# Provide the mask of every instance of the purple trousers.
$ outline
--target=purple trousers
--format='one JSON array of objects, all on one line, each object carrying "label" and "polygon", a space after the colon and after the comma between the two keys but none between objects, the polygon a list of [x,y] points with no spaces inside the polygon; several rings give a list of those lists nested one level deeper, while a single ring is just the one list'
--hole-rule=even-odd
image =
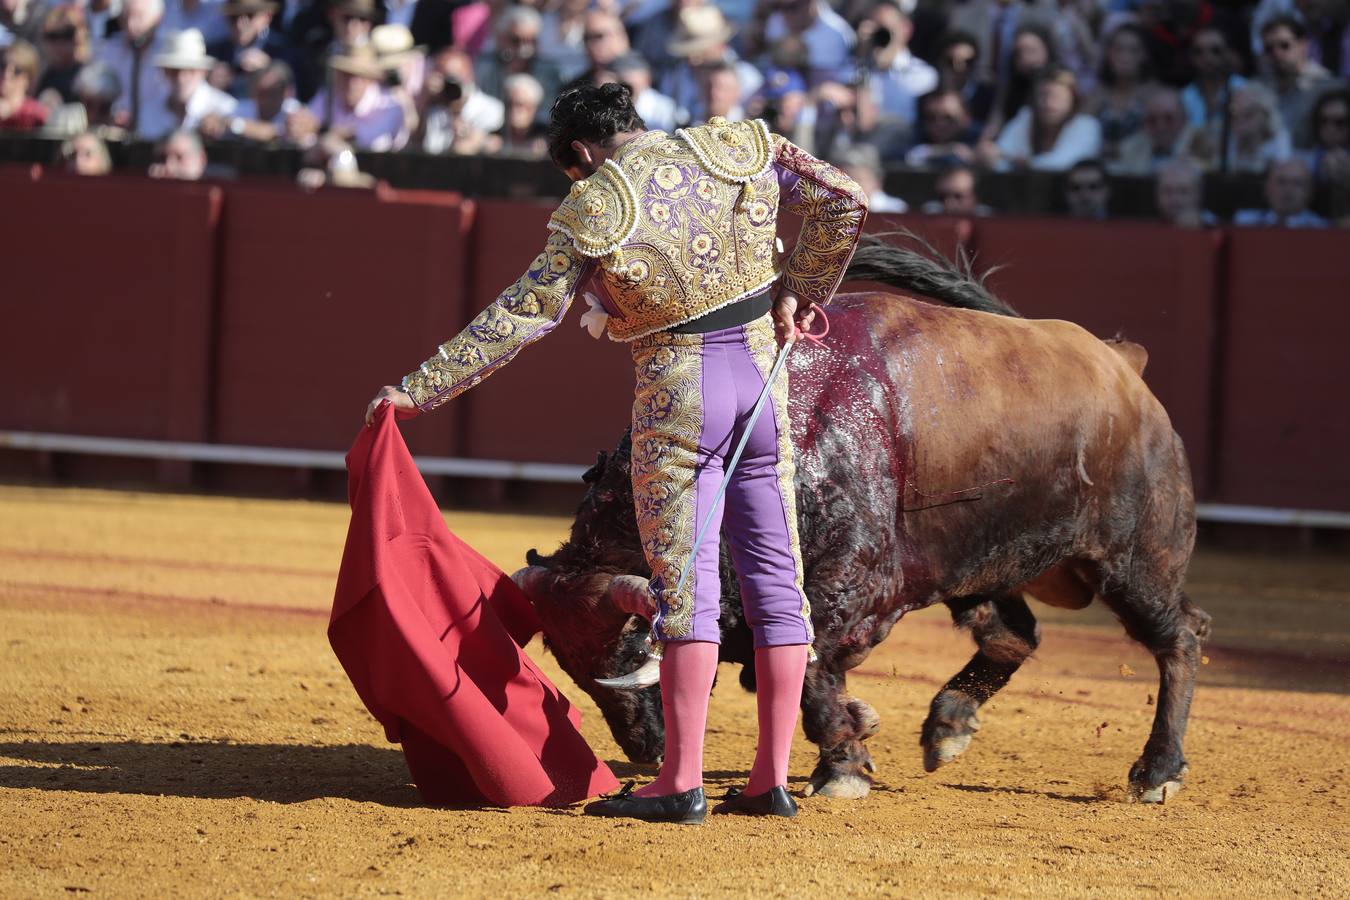
[{"label": "purple trousers", "polygon": [[[652,572],[651,587],[659,609],[653,623],[653,641],[720,641],[719,537],[724,529],[756,647],[813,643],[809,605],[804,593],[795,504],[793,452],[788,427],[786,370],[779,376],[701,546],[693,547],[698,526],[703,522],[779,350],[769,315],[749,324],[703,334],[658,333],[632,342],[637,379],[632,438],[632,477],[639,533]],[[676,592],[681,572],[692,555],[695,566],[682,591]]]}]

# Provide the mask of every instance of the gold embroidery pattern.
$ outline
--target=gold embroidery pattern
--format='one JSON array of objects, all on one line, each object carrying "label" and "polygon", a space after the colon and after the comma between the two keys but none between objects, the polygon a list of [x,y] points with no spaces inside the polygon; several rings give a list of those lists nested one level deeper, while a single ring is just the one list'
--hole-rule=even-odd
[{"label": "gold embroidery pattern", "polygon": [[403,379],[402,387],[422,410],[432,410],[478,383],[512,358],[527,344],[541,337],[557,324],[567,309],[587,261],[576,253],[566,234],[550,233],[545,250],[533,260],[527,272],[475,318],[461,333],[442,345],[437,354]]},{"label": "gold embroidery pattern", "polygon": [[[776,466],[780,496],[782,500],[795,570],[795,583],[801,598],[801,611],[808,637],[808,643],[813,644],[815,636],[809,601],[804,591],[803,572],[796,507],[794,449],[792,443],[788,412],[789,384],[786,369],[780,373],[772,391],[773,412],[778,426],[778,460]],[[769,376],[779,349],[770,317],[764,317],[746,326],[746,341],[751,356],[765,380]],[[817,658],[812,645],[808,655],[813,662]]]},{"label": "gold embroidery pattern", "polygon": [[837,288],[856,247],[867,214],[867,200],[859,185],[838,169],[808,154],[785,139],[774,135],[775,156],[778,163],[799,177],[797,185],[785,199],[785,206],[805,220],[798,242],[786,261],[783,276],[785,286],[805,299],[817,303],[827,302]]},{"label": "gold embroidery pattern", "polygon": [[[603,279],[617,313],[609,318],[606,328],[612,340],[631,341],[688,321],[770,287],[779,277],[773,251],[779,193],[763,124],[738,123],[725,132],[742,136],[748,149],[763,137],[763,161],[756,150],[735,173],[748,184],[718,176],[702,163],[689,142],[652,131],[627,144],[610,161],[635,190],[635,226],[620,247],[615,245],[619,216],[603,227],[582,226],[585,205],[601,185],[595,176],[555,214],[550,226],[571,236],[582,254],[598,257]],[[619,189],[605,188],[605,216]],[[718,147],[732,147],[714,136]],[[720,168],[733,173],[731,161]],[[704,127],[688,131],[703,135]],[[752,192],[753,199],[736,202]]]},{"label": "gold embroidery pattern", "polygon": [[770,167],[773,159],[771,136],[766,124],[760,119],[732,123],[722,117],[714,117],[704,126],[677,130],[676,135],[686,141],[704,168],[719,178],[736,183],[747,183],[766,173]]},{"label": "gold embroidery pattern", "polygon": [[636,369],[637,385],[632,417],[631,475],[640,540],[653,573],[652,586],[659,605],[652,632],[661,639],[682,638],[689,634],[695,609],[695,583],[692,577],[678,597],[674,592],[682,570],[694,550],[696,503],[696,470],[702,427],[702,362],[699,336],[657,333],[631,345]]},{"label": "gold embroidery pattern", "polygon": [[608,160],[589,178],[575,182],[568,196],[551,217],[549,228],[570,236],[578,252],[587,257],[600,257],[616,252],[632,235],[638,219],[638,197],[622,168],[612,160]]}]

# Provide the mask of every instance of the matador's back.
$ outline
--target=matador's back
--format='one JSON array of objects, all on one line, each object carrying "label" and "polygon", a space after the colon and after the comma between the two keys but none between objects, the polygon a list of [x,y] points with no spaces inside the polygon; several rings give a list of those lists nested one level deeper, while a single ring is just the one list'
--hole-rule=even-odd
[{"label": "matador's back", "polygon": [[[577,182],[550,221],[549,228],[567,235],[578,253],[597,262],[597,276],[605,288],[609,336],[625,342],[681,324],[766,289],[782,275],[798,294],[810,300],[825,300],[838,283],[856,241],[866,206],[858,186],[836,169],[815,159],[769,131],[762,120],[732,123],[714,118],[708,125],[678,130],[673,136],[654,130],[625,143],[593,176]],[[788,205],[814,225],[781,273],[775,247],[780,191],[788,191]]]}]

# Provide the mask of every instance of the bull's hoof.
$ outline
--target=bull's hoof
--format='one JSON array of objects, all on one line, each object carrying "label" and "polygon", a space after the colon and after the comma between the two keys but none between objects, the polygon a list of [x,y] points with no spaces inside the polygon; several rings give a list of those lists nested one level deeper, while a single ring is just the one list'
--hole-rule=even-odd
[{"label": "bull's hoof", "polygon": [[936,741],[930,746],[924,748],[924,767],[926,772],[931,773],[960,756],[969,746],[973,737],[973,733],[964,733]]},{"label": "bull's hoof", "polygon": [[1138,784],[1129,785],[1127,796],[1128,801],[1149,804],[1164,804],[1175,797],[1182,787],[1182,782],[1178,780],[1172,780],[1154,787],[1148,787]]},{"label": "bull's hoof", "polygon": [[1188,766],[1183,763],[1171,778],[1150,778],[1142,760],[1132,769],[1127,792],[1127,801],[1150,804],[1164,804],[1177,795],[1182,788],[1184,776],[1188,773]]},{"label": "bull's hoof", "polygon": [[837,799],[861,799],[870,794],[871,780],[860,775],[835,775],[827,779],[816,778],[804,789],[803,796],[821,796]]},{"label": "bull's hoof", "polygon": [[957,758],[969,747],[975,733],[982,725],[974,714],[956,723],[941,722],[937,723],[929,722],[924,729],[922,743],[924,754],[924,767],[926,772],[931,773]]}]

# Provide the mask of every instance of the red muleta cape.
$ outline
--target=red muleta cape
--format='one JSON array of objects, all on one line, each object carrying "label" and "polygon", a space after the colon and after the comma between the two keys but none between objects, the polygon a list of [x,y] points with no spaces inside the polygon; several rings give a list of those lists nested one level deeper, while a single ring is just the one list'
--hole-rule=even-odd
[{"label": "red muleta cape", "polygon": [[368,710],[383,724],[390,742],[402,742],[407,764],[424,801],[433,805],[560,805],[617,789],[618,782],[605,764],[597,759],[579,732],[580,714],[520,649],[541,627],[533,608],[511,579],[449,531],[401,436],[392,407],[386,403],[376,412],[374,426],[363,428],[346,458],[352,517],[342,560],[328,632],[331,645]]}]

